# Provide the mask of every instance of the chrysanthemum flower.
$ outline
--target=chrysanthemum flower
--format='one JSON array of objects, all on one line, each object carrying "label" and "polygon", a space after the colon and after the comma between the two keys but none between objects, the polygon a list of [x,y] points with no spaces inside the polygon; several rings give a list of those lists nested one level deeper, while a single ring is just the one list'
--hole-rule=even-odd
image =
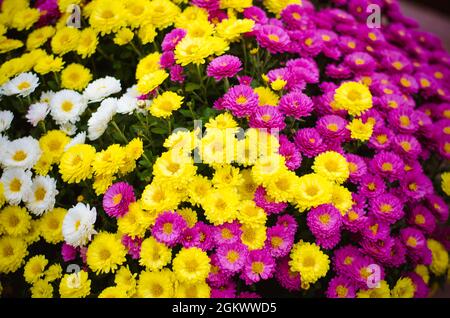
[{"label": "chrysanthemum flower", "polygon": [[344,109],[348,111],[350,115],[354,116],[358,116],[362,113],[371,108],[372,108],[372,96],[368,88],[362,84],[355,82],[346,82],[337,89],[336,90],[334,98],[335,106],[340,109]]},{"label": "chrysanthemum flower", "polygon": [[94,224],[96,220],[97,213],[95,207],[91,209],[89,206],[82,203],[78,203],[77,205],[68,210],[63,222],[62,227],[63,236],[66,243],[75,247],[82,246],[86,244],[96,232],[94,228]]},{"label": "chrysanthemum flower", "polygon": [[268,279],[272,277],[275,270],[275,261],[266,250],[262,249],[260,250],[255,250],[250,252],[246,261],[244,267],[243,271],[241,275],[247,285],[250,285],[259,281],[262,279],[264,280]]},{"label": "chrysanthemum flower", "polygon": [[369,140],[372,135],[373,131],[373,124],[369,122],[365,123],[363,123],[361,119],[354,118],[346,127],[350,132],[351,134],[351,138],[363,141],[365,141]]},{"label": "chrysanthemum flower", "polygon": [[92,270],[97,273],[107,273],[111,272],[114,273],[118,267],[125,261],[126,250],[125,249],[116,235],[111,233],[102,232],[96,235],[91,243],[88,248],[87,254],[87,264],[90,268]]},{"label": "chrysanthemum flower", "polygon": [[174,92],[166,91],[157,97],[153,100],[150,106],[150,112],[153,116],[158,117],[162,117],[164,118],[169,116],[176,110],[180,108],[183,102],[183,97],[178,95]]},{"label": "chrysanthemum flower", "polygon": [[92,173],[91,168],[91,164],[94,159],[95,155],[95,148],[90,145],[82,144],[80,145],[75,145],[66,151],[61,158],[59,166],[59,170],[61,174],[63,180],[68,183],[78,183],[81,181],[91,177]]},{"label": "chrysanthemum flower", "polygon": [[197,247],[187,249],[183,248],[174,258],[172,264],[174,273],[179,281],[189,283],[197,283],[202,281],[208,276],[210,269],[210,260],[207,254]]},{"label": "chrysanthemum flower", "polygon": [[263,26],[258,25],[255,29],[257,42],[262,47],[267,49],[270,53],[274,54],[282,52],[285,52],[288,45],[290,41],[289,36],[281,27],[274,25],[261,25]]},{"label": "chrysanthemum flower", "polygon": [[67,210],[62,208],[55,208],[50,211],[45,213],[39,220],[39,225],[40,233],[46,242],[54,244],[58,243],[64,240],[62,229],[62,225],[65,217],[67,213]]},{"label": "chrysanthemum flower", "polygon": [[389,224],[394,223],[403,217],[404,215],[402,203],[394,194],[386,193],[379,196],[370,199],[370,211],[377,217],[389,223]]},{"label": "chrysanthemum flower", "polygon": [[325,276],[329,269],[329,257],[321,251],[319,247],[313,243],[300,242],[296,243],[291,251],[290,257],[291,259],[289,263],[292,271],[300,273],[302,279],[302,283],[314,283],[320,278]]},{"label": "chrysanthemum flower", "polygon": [[31,257],[25,265],[24,268],[24,277],[27,282],[31,284],[32,284],[36,283],[39,279],[43,277],[45,268],[47,266],[48,262],[44,255],[37,255],[32,257]]},{"label": "chrysanthemum flower", "polygon": [[233,243],[235,244],[219,245],[217,250],[218,262],[220,269],[233,273],[239,272],[243,267],[247,259],[248,254],[248,250],[246,246],[240,243]]},{"label": "chrysanthemum flower", "polygon": [[86,297],[90,294],[91,290],[91,281],[88,277],[88,273],[82,269],[81,271],[70,274],[65,274],[61,280],[59,286],[59,291],[61,298],[82,298]]},{"label": "chrysanthemum flower", "polygon": [[176,244],[181,238],[182,232],[187,226],[186,221],[179,214],[169,211],[160,214],[156,219],[155,224],[152,230],[152,234],[157,240],[170,246]]},{"label": "chrysanthemum flower", "polygon": [[328,298],[354,298],[356,295],[356,289],[354,285],[350,280],[343,276],[337,276],[330,280],[326,294]]},{"label": "chrysanthemum flower", "polygon": [[224,78],[234,77],[242,68],[242,64],[238,57],[231,55],[223,55],[216,58],[210,62],[207,68],[207,75],[214,78],[217,82]]},{"label": "chrysanthemum flower", "polygon": [[128,207],[130,203],[135,201],[134,191],[132,186],[125,182],[119,182],[114,184],[108,189],[103,198],[103,207],[105,211],[109,216],[114,217],[118,217],[122,216],[128,212]]},{"label": "chrysanthemum flower", "polygon": [[223,97],[222,106],[227,109],[231,111],[234,115],[238,117],[242,117],[250,115],[255,111],[258,105],[258,95],[253,91],[251,87],[244,85],[239,85],[231,87],[228,91]]},{"label": "chrysanthemum flower", "polygon": [[317,156],[314,161],[313,170],[318,174],[323,176],[332,181],[334,181],[340,184],[347,180],[349,176],[349,172],[348,163],[344,156],[336,152],[332,151],[327,151]]},{"label": "chrysanthemum flower", "polygon": [[205,215],[208,220],[215,225],[219,225],[224,223],[233,221],[237,215],[237,212],[239,203],[235,193],[233,189],[225,188],[217,189],[211,191],[202,204],[202,206],[205,211]]},{"label": "chrysanthemum flower", "polygon": [[4,233],[8,235],[16,237],[26,235],[29,230],[31,226],[31,217],[26,209],[18,206],[6,206],[0,213],[0,230]]},{"label": "chrysanthemum flower", "polygon": [[276,225],[267,229],[266,249],[270,252],[271,256],[277,258],[286,256],[290,251],[294,242],[294,235],[287,229],[281,225]]},{"label": "chrysanthemum flower", "polygon": [[332,183],[325,178],[317,174],[309,174],[303,176],[298,179],[298,185],[294,196],[297,204],[300,209],[303,210],[314,207],[331,202],[332,194]]},{"label": "chrysanthemum flower", "polygon": [[430,250],[431,250],[432,254],[432,261],[430,267],[431,272],[436,275],[439,276],[443,275],[445,272],[445,268],[448,266],[449,260],[448,254],[443,245],[439,242],[433,239],[428,239],[427,241],[427,245]]},{"label": "chrysanthemum flower", "polygon": [[294,141],[301,153],[310,158],[315,156],[322,152],[326,149],[326,146],[323,139],[319,133],[316,128],[302,128],[297,131],[294,137]]},{"label": "chrysanthemum flower", "polygon": [[[170,271],[166,270],[161,271],[142,271],[139,277],[137,288],[137,296],[143,298],[168,298],[173,297],[174,293],[174,283],[172,275],[173,275]],[[168,275],[169,272],[171,275]]]},{"label": "chrysanthemum flower", "polygon": [[170,262],[172,258],[172,254],[171,249],[164,244],[157,241],[154,237],[149,237],[142,242],[139,263],[144,266],[149,270],[153,271],[162,269],[166,265]]}]

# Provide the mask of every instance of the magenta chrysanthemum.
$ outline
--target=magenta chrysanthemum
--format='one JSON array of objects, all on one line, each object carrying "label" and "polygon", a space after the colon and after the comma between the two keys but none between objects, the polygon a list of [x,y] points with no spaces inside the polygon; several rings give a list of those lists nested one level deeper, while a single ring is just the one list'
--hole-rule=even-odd
[{"label": "magenta chrysanthemum", "polygon": [[223,55],[216,58],[210,62],[207,68],[207,75],[214,78],[217,82],[224,78],[234,77],[242,68],[242,64],[239,58],[235,56],[231,55]]},{"label": "magenta chrysanthemum", "polygon": [[119,182],[110,186],[104,195],[103,200],[103,207],[105,211],[109,216],[114,217],[118,217],[122,216],[128,212],[129,204],[135,201],[134,190],[132,186],[125,182]]},{"label": "magenta chrysanthemum", "polygon": [[187,228],[187,224],[183,217],[177,213],[171,211],[167,211],[158,215],[155,221],[154,227],[152,229],[152,234],[159,242],[172,246],[179,242],[182,236],[183,231]]}]

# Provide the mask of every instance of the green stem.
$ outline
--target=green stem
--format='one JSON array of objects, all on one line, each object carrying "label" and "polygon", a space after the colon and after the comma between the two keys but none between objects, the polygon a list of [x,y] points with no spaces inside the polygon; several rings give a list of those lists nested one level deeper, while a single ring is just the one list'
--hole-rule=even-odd
[{"label": "green stem", "polygon": [[97,50],[103,57],[112,62],[113,62],[113,59],[104,52],[100,47],[101,46],[97,46]]},{"label": "green stem", "polygon": [[123,140],[124,142],[128,144],[129,142],[125,135],[123,133],[120,129],[117,124],[114,120],[114,119],[111,121],[113,126],[119,134]]},{"label": "green stem", "polygon": [[168,128],[169,136],[172,132],[171,117],[169,117],[168,119],[167,117]]},{"label": "green stem", "polygon": [[189,101],[187,104],[193,119],[196,120],[197,118],[195,115],[195,114],[192,108],[192,105]]},{"label": "green stem", "polygon": [[229,90],[230,86],[230,84],[228,78],[225,78],[224,80],[225,92],[227,92]]},{"label": "green stem", "polygon": [[137,54],[139,57],[142,57],[142,54],[139,50],[135,45],[132,40],[131,42],[130,40],[130,44],[133,49]]},{"label": "green stem", "polygon": [[58,87],[60,87],[60,83],[58,75],[56,72],[53,72],[55,81]]}]

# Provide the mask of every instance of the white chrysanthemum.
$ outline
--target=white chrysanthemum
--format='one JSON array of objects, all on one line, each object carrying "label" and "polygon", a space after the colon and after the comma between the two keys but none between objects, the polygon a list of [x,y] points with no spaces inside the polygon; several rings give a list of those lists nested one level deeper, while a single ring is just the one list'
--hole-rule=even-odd
[{"label": "white chrysanthemum", "polygon": [[26,117],[28,122],[35,127],[37,126],[39,122],[45,119],[48,114],[50,110],[48,104],[46,103],[38,102],[40,103],[35,103],[29,106],[28,113],[27,111]]},{"label": "white chrysanthemum", "polygon": [[89,241],[91,240],[92,235],[97,234],[94,228],[94,224],[96,220],[97,213],[95,208],[90,209],[89,205],[86,205],[82,203],[78,203],[77,205],[69,209],[63,221],[62,228],[63,236],[67,244],[76,247],[85,245]]},{"label": "white chrysanthemum", "polygon": [[136,110],[141,113],[145,113],[150,105],[150,100],[139,100],[138,98],[141,94],[137,90],[137,85],[133,85],[133,86],[127,89],[127,91],[118,101],[117,113],[124,114],[131,114]]},{"label": "white chrysanthemum", "polygon": [[11,168],[31,169],[36,163],[39,159],[42,153],[40,148],[39,141],[35,139],[30,136],[17,139],[9,142],[0,154],[1,160],[4,167]]},{"label": "white chrysanthemum", "polygon": [[50,109],[51,115],[55,121],[59,124],[71,123],[75,123],[79,120],[80,116],[85,110],[87,106],[87,102],[82,95],[75,91],[66,89],[55,93],[52,97],[50,103]]},{"label": "white chrysanthemum", "polygon": [[27,194],[25,196],[24,200],[29,211],[35,215],[39,216],[48,211],[53,210],[58,192],[56,185],[56,180],[48,176],[38,176],[33,179],[31,187]]},{"label": "white chrysanthemum", "polygon": [[38,100],[42,103],[45,103],[50,104],[51,99],[55,93],[52,91],[45,91],[44,93],[43,91],[40,97],[40,100]]},{"label": "white chrysanthemum", "polygon": [[111,95],[117,93],[121,91],[121,84],[119,80],[113,77],[108,76],[98,79],[90,83],[86,88],[84,92],[85,98],[90,102],[98,102]]},{"label": "white chrysanthemum", "polygon": [[102,136],[108,126],[108,124],[117,111],[117,98],[108,98],[103,100],[96,112],[92,114],[92,117],[88,121],[88,138],[91,140],[95,140]]},{"label": "white chrysanthemum", "polygon": [[25,97],[31,94],[38,87],[39,83],[39,79],[34,73],[28,72],[26,73],[22,73],[17,76],[2,86],[2,90],[3,94],[9,96],[13,95],[17,95]]},{"label": "white chrysanthemum", "polygon": [[76,125],[69,122],[62,124],[59,125],[59,130],[60,130],[66,134],[66,135],[71,136],[75,134],[77,130],[77,129]]},{"label": "white chrysanthemum", "polygon": [[5,131],[9,129],[11,125],[11,123],[14,117],[13,113],[10,111],[4,110],[6,111],[0,111],[0,133]]},{"label": "white chrysanthemum", "polygon": [[71,140],[65,147],[64,151],[66,151],[73,146],[79,144],[84,144],[85,142],[86,136],[86,132],[80,132],[73,138]]},{"label": "white chrysanthemum", "polygon": [[30,189],[32,184],[31,177],[32,173],[30,171],[26,171],[22,169],[14,168],[4,170],[4,171],[0,180],[4,187],[4,195],[6,199],[10,205],[18,205],[24,198]]}]

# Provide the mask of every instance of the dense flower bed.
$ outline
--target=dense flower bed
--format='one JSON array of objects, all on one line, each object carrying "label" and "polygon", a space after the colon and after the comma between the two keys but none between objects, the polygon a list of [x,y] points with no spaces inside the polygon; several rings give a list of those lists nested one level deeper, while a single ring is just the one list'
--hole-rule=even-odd
[{"label": "dense flower bed", "polygon": [[[2,0],[0,18],[0,104],[0,292],[6,297],[251,297],[267,296],[366,297],[426,297],[449,279],[450,230],[448,224],[450,137],[450,57],[437,37],[420,30],[416,22],[402,15],[396,0],[344,0],[322,1],[292,0],[93,0]],[[370,3],[381,8],[382,26],[377,29],[368,24]]]}]

